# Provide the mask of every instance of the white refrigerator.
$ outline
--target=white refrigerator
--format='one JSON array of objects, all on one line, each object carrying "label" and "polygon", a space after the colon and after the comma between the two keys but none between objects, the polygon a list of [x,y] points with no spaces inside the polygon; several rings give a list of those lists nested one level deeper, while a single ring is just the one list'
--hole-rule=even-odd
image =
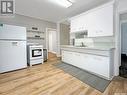
[{"label": "white refrigerator", "polygon": [[25,68],[27,67],[26,46],[26,28],[24,27],[9,25],[4,24],[0,24],[0,73],[2,73],[15,70]]}]

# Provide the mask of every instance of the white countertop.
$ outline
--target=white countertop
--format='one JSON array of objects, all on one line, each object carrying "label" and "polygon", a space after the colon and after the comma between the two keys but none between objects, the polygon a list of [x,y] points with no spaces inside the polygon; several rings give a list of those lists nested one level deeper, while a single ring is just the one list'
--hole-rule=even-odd
[{"label": "white countertop", "polygon": [[87,47],[82,47],[70,45],[61,45],[61,48],[70,48],[83,49],[87,49],[100,50],[104,50],[108,51],[114,49],[116,48],[112,47],[106,46],[108,47],[104,46],[99,46]]}]

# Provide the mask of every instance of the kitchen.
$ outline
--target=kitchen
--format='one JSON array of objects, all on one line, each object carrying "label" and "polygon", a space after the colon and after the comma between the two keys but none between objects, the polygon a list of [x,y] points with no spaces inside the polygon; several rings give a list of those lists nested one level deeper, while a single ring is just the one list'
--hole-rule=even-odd
[{"label": "kitchen", "polygon": [[[68,16],[65,14],[59,14],[58,18],[55,14],[56,12],[52,14],[51,10],[48,14],[48,17],[43,14],[44,10],[38,14],[38,12],[33,9],[33,13],[22,10],[21,4],[24,4],[28,1],[16,1],[16,14],[14,14],[14,17],[0,18],[0,38],[1,42],[0,53],[0,75],[1,79],[0,80],[1,88],[0,93],[8,95],[10,93],[13,95],[17,95],[25,93],[25,95],[29,95],[33,94],[35,95],[44,94],[59,95],[59,93],[63,93],[60,95],[70,95],[76,91],[82,86],[83,90],[78,92],[74,95],[96,95],[94,94],[103,95],[113,95],[113,93],[119,94],[120,93],[127,93],[125,89],[125,91],[121,88],[117,87],[118,85],[122,86],[123,82],[126,86],[126,78],[120,77],[118,72],[123,72],[123,70],[119,70],[120,62],[121,58],[120,57],[121,54],[119,48],[120,48],[119,25],[119,20],[115,20],[121,15],[118,16],[117,11],[121,11],[126,13],[126,9],[123,8],[126,1],[120,2],[112,0],[101,2],[96,3],[96,5],[84,11],[84,9],[80,10],[80,12],[76,12],[76,3],[78,7],[78,0],[69,5],[71,6],[67,8],[70,12],[71,8],[73,13],[73,6],[75,6],[75,12]],[[59,6],[55,5],[55,1],[49,4],[49,9],[54,7],[55,12]],[[31,4],[28,9],[32,8],[32,4],[37,3],[40,5],[39,1],[36,2],[33,0]],[[44,7],[50,2],[44,1]],[[91,93],[87,93],[90,89],[95,89]],[[15,84],[8,87],[7,85],[8,83]],[[43,77],[47,77],[50,76],[49,79],[43,79]],[[110,88],[121,89],[116,91]],[[118,3],[119,5],[119,10],[116,9]],[[66,13],[65,9],[62,6],[62,10]],[[121,80],[118,84],[113,85],[120,80]],[[30,87],[26,92],[25,89],[30,86]],[[86,86],[86,93],[85,91],[84,84]],[[21,90],[16,88],[18,85]],[[47,89],[47,87],[51,87],[51,89]],[[35,8],[40,9],[39,6]],[[85,1],[83,2],[87,5]],[[35,12],[37,14],[32,14]],[[19,83],[21,79],[21,84]],[[7,87],[9,89],[4,89]],[[69,89],[72,87],[74,89]],[[124,92],[119,92],[122,90]],[[65,88],[65,90],[61,89]],[[23,42],[20,44],[18,43]]]},{"label": "kitchen", "polygon": [[[107,79],[113,78],[113,71],[110,71],[115,69],[113,68],[114,62],[114,57],[113,59],[114,53],[114,48],[115,50],[114,44],[112,40],[108,43],[104,42],[100,43],[94,42],[94,45],[93,43],[88,40],[91,40],[86,38],[87,40],[80,39],[80,40],[75,39],[75,46],[77,47],[63,46],[62,49],[62,61],[72,64],[69,62],[65,60],[69,60],[63,57],[69,56],[68,54],[70,50],[70,54],[71,52],[69,59],[70,57],[72,58],[71,61],[73,60],[72,55],[73,51],[75,52],[73,53],[84,53],[84,57],[88,59],[90,59],[88,60],[84,59],[80,64],[80,62],[82,54],[80,55],[79,56],[81,57],[75,56],[74,59],[77,58],[77,60],[74,60],[75,61],[71,63],[74,65],[80,67],[91,72],[99,74],[103,76],[107,77]],[[94,37],[105,37],[105,39],[113,39],[113,5],[114,4],[110,3],[105,5],[99,7],[99,8],[94,9],[79,15],[75,17],[71,18],[71,32],[69,33],[75,33],[75,36],[76,38],[77,34],[79,32],[85,31],[84,34],[84,36],[90,38]],[[96,67],[97,68],[94,67],[98,65],[98,68]],[[106,20],[104,19],[107,17],[108,17]],[[92,63],[91,59],[92,60],[94,61]],[[84,24],[81,22],[85,22]],[[97,39],[95,38],[94,40],[94,41]],[[82,62],[86,62],[85,64]],[[102,40],[102,38],[99,39]],[[73,47],[74,49],[74,50],[72,49]],[[101,65],[102,63],[103,65],[103,66]],[[93,22],[90,21],[92,20]],[[93,59],[92,58],[92,56],[93,56]],[[81,35],[83,35],[82,33]],[[109,60],[109,64],[108,62]],[[94,63],[98,63],[96,64]],[[106,65],[107,63],[107,67]],[[109,71],[109,75],[108,73]],[[93,32],[94,31],[96,32]],[[88,33],[85,33],[86,32]],[[76,64],[77,63],[79,64]]]}]

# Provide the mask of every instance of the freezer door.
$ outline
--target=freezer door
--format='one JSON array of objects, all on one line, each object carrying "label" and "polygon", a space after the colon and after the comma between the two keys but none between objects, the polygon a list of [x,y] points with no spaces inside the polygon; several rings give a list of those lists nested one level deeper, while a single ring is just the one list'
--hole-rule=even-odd
[{"label": "freezer door", "polygon": [[26,41],[4,41],[0,40],[0,73],[6,72],[19,69],[27,67],[26,51]]},{"label": "freezer door", "polygon": [[16,40],[26,40],[26,28],[24,27],[17,26],[2,24],[0,24],[0,39],[7,39],[11,40],[9,39]]}]

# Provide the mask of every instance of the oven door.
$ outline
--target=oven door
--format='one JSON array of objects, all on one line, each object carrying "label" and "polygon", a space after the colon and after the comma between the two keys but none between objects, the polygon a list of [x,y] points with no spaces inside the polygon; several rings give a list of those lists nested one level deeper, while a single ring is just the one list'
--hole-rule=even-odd
[{"label": "oven door", "polygon": [[31,47],[30,50],[30,59],[36,59],[43,58],[43,51],[42,47]]},{"label": "oven door", "polygon": [[42,56],[42,49],[33,49],[32,52],[32,57],[38,57]]}]

